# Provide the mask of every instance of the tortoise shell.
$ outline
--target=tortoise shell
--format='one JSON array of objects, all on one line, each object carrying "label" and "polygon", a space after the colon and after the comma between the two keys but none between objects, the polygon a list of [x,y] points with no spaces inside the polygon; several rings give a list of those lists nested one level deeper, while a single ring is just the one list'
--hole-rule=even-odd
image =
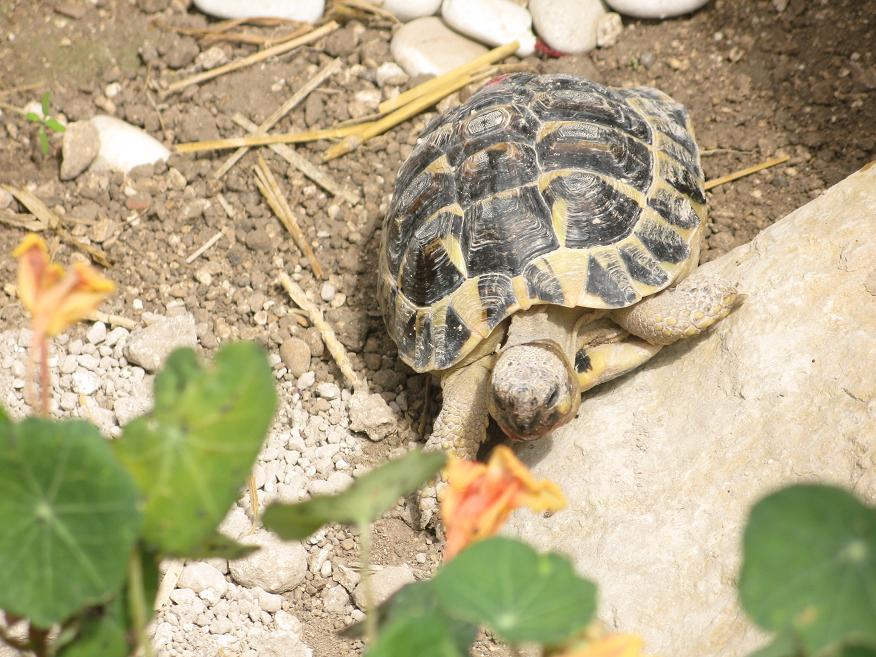
[{"label": "tortoise shell", "polygon": [[540,304],[607,309],[626,307],[663,289],[696,265],[705,222],[703,178],[691,124],[683,107],[661,92],[650,88],[611,88],[571,76],[520,73],[506,76],[485,86],[465,103],[441,115],[425,128],[412,154],[401,167],[382,233],[379,296],[386,324],[403,360],[417,371],[438,370],[454,366],[515,311]]}]

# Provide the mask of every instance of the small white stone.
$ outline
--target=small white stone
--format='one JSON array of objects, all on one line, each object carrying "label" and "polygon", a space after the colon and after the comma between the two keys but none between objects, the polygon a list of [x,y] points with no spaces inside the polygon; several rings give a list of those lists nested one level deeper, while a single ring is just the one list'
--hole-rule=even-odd
[{"label": "small white stone", "polygon": [[693,12],[706,4],[709,0],[605,0],[606,4],[615,10],[623,14],[639,18],[654,19],[661,19]]},{"label": "small white stone", "polygon": [[137,329],[130,334],[125,347],[125,355],[129,362],[137,364],[149,371],[155,371],[169,354],[176,348],[185,346],[192,347],[197,346],[197,339],[194,316],[188,314],[169,317],[158,316],[155,322],[144,328]]},{"label": "small white stone", "polygon": [[318,21],[323,15],[326,0],[194,0],[195,6],[203,12],[219,18],[240,18],[273,17],[310,23]]},{"label": "small white stone", "polygon": [[601,48],[607,48],[615,45],[623,29],[622,20],[620,14],[614,12],[610,12],[600,17],[597,24],[597,46]]},{"label": "small white stone", "polygon": [[224,50],[218,46],[214,46],[198,54],[195,60],[195,65],[204,70],[209,70],[224,64],[229,60]]},{"label": "small white stone", "polygon": [[88,396],[93,394],[100,388],[100,379],[95,373],[79,367],[72,375],[73,388],[76,393]]},{"label": "small white stone", "polygon": [[607,13],[601,0],[530,0],[529,8],[536,31],[549,47],[563,53],[580,53],[590,51],[597,46],[597,31],[600,18]]},{"label": "small white stone", "polygon": [[309,388],[314,384],[315,380],[315,373],[312,371],[308,371],[301,375],[298,379],[296,384],[298,388],[303,390]]},{"label": "small white stone", "polygon": [[335,495],[345,490],[352,484],[354,480],[349,474],[342,472],[334,472],[325,480],[316,479],[311,481],[308,485],[308,491],[313,495]]},{"label": "small white stone", "polygon": [[323,601],[323,607],[325,611],[330,613],[341,614],[345,612],[347,606],[350,602],[350,596],[341,584],[325,588],[322,595]]},{"label": "small white stone", "polygon": [[415,555],[415,559],[418,564],[425,564],[427,560],[427,556],[426,554],[421,552]]},{"label": "small white stone", "polygon": [[324,399],[331,400],[337,399],[340,395],[340,389],[336,384],[329,382],[323,382],[317,385],[317,394]]},{"label": "small white stone", "polygon": [[200,593],[208,589],[215,591],[221,596],[225,593],[228,588],[228,583],[223,574],[216,567],[204,562],[189,562],[184,567],[178,581],[178,586],[191,589],[196,593]]},{"label": "small white stone", "polygon": [[104,344],[110,347],[114,347],[119,341],[128,336],[129,332],[128,330],[122,327],[117,327],[108,332],[104,340]]},{"label": "small white stone", "polygon": [[402,22],[406,22],[418,18],[426,16],[430,16],[436,13],[441,4],[441,0],[383,0],[382,8],[391,12]]},{"label": "small white stone", "polygon": [[171,592],[170,598],[173,602],[179,605],[191,605],[195,604],[197,597],[196,593],[192,590],[187,588],[179,588]]},{"label": "small white stone", "polygon": [[97,129],[100,141],[100,149],[96,158],[90,167],[90,171],[116,171],[127,173],[136,166],[168,160],[170,152],[165,146],[144,131],[117,118],[105,115],[98,115],[90,119],[91,124]]},{"label": "small white stone", "polygon": [[430,16],[416,19],[406,24],[395,33],[391,42],[391,51],[395,60],[410,76],[443,74],[474,59],[488,51],[485,47],[451,30],[438,18]]},{"label": "small white stone", "polygon": [[320,295],[323,301],[330,302],[334,297],[336,293],[336,289],[334,285],[327,281],[322,284],[320,291]]},{"label": "small white stone", "polygon": [[[404,586],[415,581],[414,574],[406,564],[401,566],[385,566],[375,571],[371,576],[371,587],[373,599],[373,604],[378,605],[384,602],[394,593]],[[360,609],[365,609],[365,596],[364,581],[360,581],[353,593],[353,600]]]},{"label": "small white stone", "polygon": [[86,337],[87,341],[93,344],[98,344],[104,341],[107,336],[107,326],[102,322],[99,321],[94,323],[86,333]]},{"label": "small white stone", "polygon": [[452,28],[465,35],[492,46],[499,46],[517,40],[520,46],[516,53],[520,57],[531,55],[534,51],[536,39],[532,31],[532,18],[527,10],[511,0],[443,0],[441,11],[442,18]]},{"label": "small white stone", "polygon": [[261,590],[258,595],[259,605],[262,610],[269,613],[274,613],[280,610],[282,606],[283,599],[281,595],[271,593]]},{"label": "small white stone", "polygon": [[303,545],[296,541],[282,541],[263,529],[254,533],[238,537],[240,542],[251,545],[259,545],[260,549],[247,557],[230,562],[229,567],[232,578],[241,585],[248,587],[259,587],[269,592],[280,593],[294,589],[304,578],[307,568],[307,553]]},{"label": "small white stone", "polygon": [[382,87],[389,85],[395,86],[405,84],[410,78],[399,65],[394,62],[385,62],[378,67],[376,74],[377,83]]}]

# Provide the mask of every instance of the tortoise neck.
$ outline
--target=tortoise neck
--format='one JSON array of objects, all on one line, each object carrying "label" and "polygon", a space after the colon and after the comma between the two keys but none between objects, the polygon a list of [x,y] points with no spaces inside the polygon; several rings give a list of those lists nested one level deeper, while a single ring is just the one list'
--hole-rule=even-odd
[{"label": "tortoise neck", "polygon": [[547,341],[552,342],[573,362],[574,356],[574,325],[580,310],[564,308],[560,306],[542,305],[519,311],[512,316],[504,348],[529,343],[536,341],[543,342]]}]

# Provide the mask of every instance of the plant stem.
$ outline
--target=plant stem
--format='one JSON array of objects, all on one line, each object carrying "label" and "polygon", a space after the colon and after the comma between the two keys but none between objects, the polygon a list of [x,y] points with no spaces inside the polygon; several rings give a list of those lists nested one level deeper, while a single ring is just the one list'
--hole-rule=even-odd
[{"label": "plant stem", "polygon": [[139,548],[135,548],[129,561],[128,584],[128,598],[129,608],[133,622],[136,636],[145,657],[153,657],[151,642],[146,634],[147,615],[144,603],[145,594],[142,573],[142,558]]},{"label": "plant stem", "polygon": [[31,626],[29,628],[29,643],[28,648],[38,657],[46,657],[49,655],[48,644],[47,642],[49,631]]},{"label": "plant stem", "polygon": [[40,384],[40,414],[44,417],[48,417],[50,409],[51,385],[48,361],[48,339],[44,334],[40,336],[39,346]]},{"label": "plant stem", "polygon": [[377,623],[376,610],[374,606],[373,592],[371,578],[371,528],[369,522],[360,522],[358,526],[360,537],[360,571],[362,575],[362,582],[365,605],[365,627],[366,645],[373,645],[377,637]]}]

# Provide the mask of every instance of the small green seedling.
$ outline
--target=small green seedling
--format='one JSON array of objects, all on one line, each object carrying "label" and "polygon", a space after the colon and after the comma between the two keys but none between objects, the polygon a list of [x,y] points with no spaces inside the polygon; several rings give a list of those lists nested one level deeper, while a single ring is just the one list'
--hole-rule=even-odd
[{"label": "small green seedling", "polygon": [[40,150],[44,156],[49,153],[48,129],[54,133],[63,133],[67,128],[56,119],[50,116],[51,104],[51,92],[45,92],[41,98],[41,107],[42,115],[32,112],[27,112],[26,117],[27,121],[38,124],[38,142]]}]

